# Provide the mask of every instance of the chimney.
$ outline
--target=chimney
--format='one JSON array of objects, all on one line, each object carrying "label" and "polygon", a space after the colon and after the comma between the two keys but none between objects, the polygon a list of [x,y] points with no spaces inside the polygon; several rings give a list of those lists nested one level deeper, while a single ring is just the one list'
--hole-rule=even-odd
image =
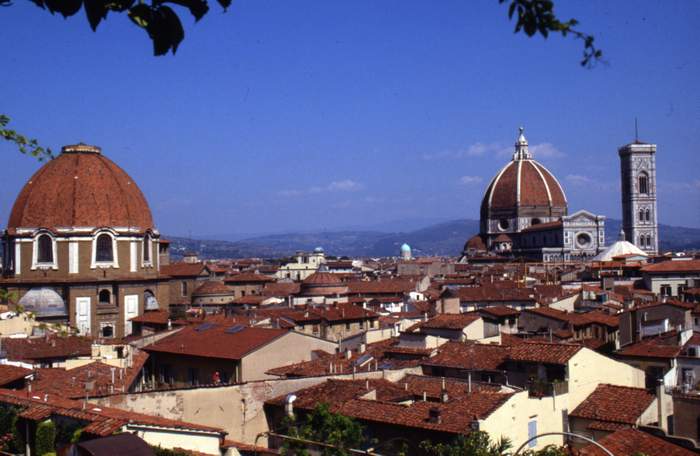
[{"label": "chimney", "polygon": [[111,367],[110,369],[111,373],[111,384],[113,385],[115,382],[115,372],[116,368],[115,367]]},{"label": "chimney", "polygon": [[359,353],[365,353],[366,349],[366,345],[363,341],[359,346]]},{"label": "chimney", "polygon": [[349,348],[345,350],[345,355],[346,359],[350,359],[352,356],[352,352]]},{"label": "chimney", "polygon": [[666,432],[668,432],[667,420],[668,416],[665,409],[666,395],[665,385],[664,384],[663,379],[659,379],[657,386],[657,404],[658,408],[657,412],[658,420],[658,426]]}]

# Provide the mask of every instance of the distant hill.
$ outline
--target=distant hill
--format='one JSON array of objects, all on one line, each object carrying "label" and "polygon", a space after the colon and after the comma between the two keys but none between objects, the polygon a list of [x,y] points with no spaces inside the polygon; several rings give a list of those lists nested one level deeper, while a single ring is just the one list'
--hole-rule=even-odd
[{"label": "distant hill", "polygon": [[[309,251],[321,245],[329,255],[340,256],[365,257],[396,256],[404,241],[413,248],[414,255],[421,256],[435,255],[458,256],[467,239],[478,232],[479,224],[477,220],[462,219],[445,222],[410,231],[390,233],[372,230],[353,230],[274,234],[233,241],[205,240],[170,237],[172,254],[176,258],[189,249],[198,252],[202,258],[243,258],[248,257],[277,258],[292,255],[298,250]],[[662,251],[673,250],[700,249],[700,229],[694,228],[676,227],[663,224],[659,225]],[[618,239],[622,221],[614,219],[606,219],[606,243],[609,244]]]}]

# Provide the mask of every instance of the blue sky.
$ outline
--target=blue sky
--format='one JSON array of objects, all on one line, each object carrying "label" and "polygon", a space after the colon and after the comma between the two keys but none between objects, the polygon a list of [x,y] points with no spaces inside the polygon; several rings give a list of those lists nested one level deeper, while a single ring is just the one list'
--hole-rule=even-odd
[{"label": "blue sky", "polygon": [[[68,20],[46,13],[24,0],[0,11],[0,39],[5,44],[0,69],[3,90],[0,112],[11,115],[14,127],[55,148],[80,141],[97,144],[138,182],[149,201],[160,230],[165,233],[203,235],[369,226],[390,222],[477,218],[481,196],[490,178],[509,160],[518,125],[524,125],[536,158],[556,174],[566,190],[571,212],[583,208],[618,219],[620,211],[618,146],[633,140],[635,115],[639,119],[640,139],[658,144],[659,217],[662,223],[700,227],[700,150],[700,48],[697,37],[700,3],[693,1],[558,1],[556,10],[562,18],[576,17],[602,48],[608,63],[589,70],[580,68],[581,42],[557,37],[529,39],[513,33],[505,8],[495,0],[470,1],[348,0],[285,1],[239,0],[224,14],[217,5],[197,24],[182,10],[187,36],[176,56],[152,57],[149,38],[124,17],[112,16],[93,34],[82,13]],[[39,164],[0,143],[5,172],[0,180],[0,223],[4,223],[18,191]]]}]

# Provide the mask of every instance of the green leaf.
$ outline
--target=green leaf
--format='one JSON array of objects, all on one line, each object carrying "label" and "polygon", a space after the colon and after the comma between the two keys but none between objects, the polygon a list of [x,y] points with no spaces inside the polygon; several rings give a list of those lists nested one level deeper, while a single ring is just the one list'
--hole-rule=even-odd
[{"label": "green leaf", "polygon": [[99,24],[102,20],[106,18],[108,11],[106,7],[106,3],[102,0],[85,0],[84,3],[86,15],[89,23],[93,31],[97,31],[96,30]]},{"label": "green leaf", "polygon": [[172,3],[180,5],[185,7],[189,9],[190,13],[191,13],[197,22],[209,11],[208,3],[204,0],[163,0],[158,3]]}]

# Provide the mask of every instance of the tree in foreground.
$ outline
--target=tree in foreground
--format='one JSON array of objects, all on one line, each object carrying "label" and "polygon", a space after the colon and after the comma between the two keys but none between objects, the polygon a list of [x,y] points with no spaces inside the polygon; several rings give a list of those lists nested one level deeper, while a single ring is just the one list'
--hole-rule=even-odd
[{"label": "tree in foreground", "polygon": [[[285,432],[291,439],[285,439],[282,448],[282,454],[286,455],[307,456],[311,454],[309,448],[314,448],[314,454],[320,454],[324,456],[346,456],[350,454],[348,450],[360,448],[367,443],[363,432],[363,428],[357,421],[343,415],[332,413],[329,408],[328,404],[320,403],[303,420],[289,419],[285,421],[286,428]],[[308,442],[319,442],[330,446],[319,446]]]},{"label": "tree in foreground", "polygon": [[[452,442],[447,444],[441,443],[434,444],[429,441],[423,441],[420,446],[422,450],[431,455],[438,456],[504,456],[509,455],[513,447],[512,442],[506,438],[502,438],[497,441],[493,441],[487,433],[483,431],[476,431],[466,435],[461,435]],[[565,448],[553,445],[549,445],[540,450],[528,450],[519,454],[525,456],[567,456],[568,453]]]},{"label": "tree in foreground", "polygon": [[[202,19],[209,11],[209,3],[205,0],[152,0],[148,1],[122,0],[32,0],[36,5],[52,14],[59,13],[65,18],[76,15],[82,8],[92,30],[96,31],[100,23],[107,18],[109,14],[125,14],[137,26],[143,29],[152,41],[154,55],[164,55],[170,52],[174,54],[185,37],[185,31],[180,18],[172,6],[188,11],[195,21]],[[580,63],[584,66],[589,66],[602,59],[602,52],[595,47],[593,36],[576,29],[579,23],[576,19],[560,20],[554,12],[554,0],[497,0],[501,4],[508,3],[508,16],[511,20],[516,17],[515,33],[525,33],[529,38],[538,33],[545,38],[552,34],[559,34],[564,37],[571,36],[582,40],[584,46],[583,57]],[[231,4],[231,0],[216,0],[225,12]],[[0,6],[10,6],[13,0],[0,0]]]}]

